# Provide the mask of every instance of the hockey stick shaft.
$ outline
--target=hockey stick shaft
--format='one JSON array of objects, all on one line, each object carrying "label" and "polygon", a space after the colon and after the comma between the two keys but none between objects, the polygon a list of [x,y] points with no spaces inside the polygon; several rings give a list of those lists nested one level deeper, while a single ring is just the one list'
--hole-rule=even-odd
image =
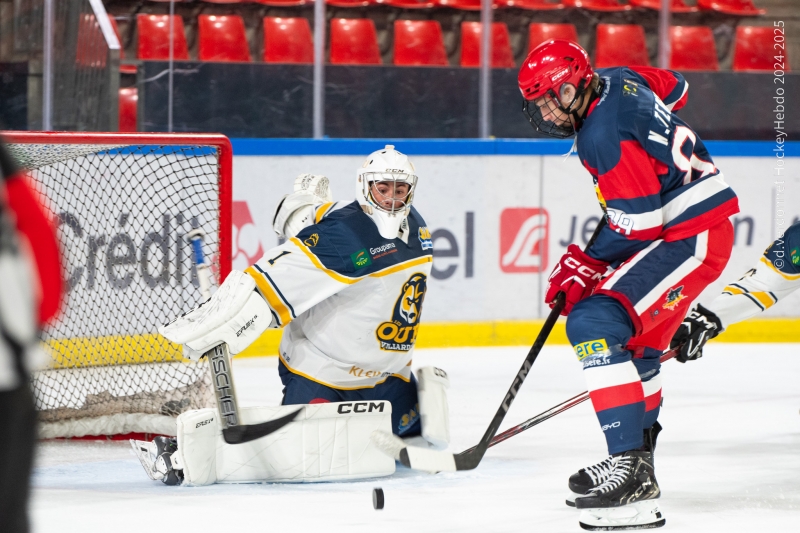
[{"label": "hockey stick shaft", "polygon": [[[536,338],[495,415],[485,433],[479,442],[471,451],[462,453],[454,456],[456,470],[469,470],[477,467],[496,434],[503,420],[553,328],[565,305],[565,294],[561,292],[556,297],[555,304]],[[607,222],[604,216],[599,222],[592,236],[584,249],[590,248]]]},{"label": "hockey stick shaft", "polygon": [[198,282],[203,300],[208,300],[211,296],[211,273],[203,251],[204,233],[201,229],[195,228],[184,236],[191,245],[197,276]]},{"label": "hockey stick shaft", "polygon": [[[492,440],[488,447],[492,447],[563,412],[584,402],[590,398],[589,393],[585,391],[523,422],[496,435]],[[663,363],[675,357],[680,352],[680,346],[663,354],[659,361]],[[472,452],[476,447],[461,452],[466,454]]]}]

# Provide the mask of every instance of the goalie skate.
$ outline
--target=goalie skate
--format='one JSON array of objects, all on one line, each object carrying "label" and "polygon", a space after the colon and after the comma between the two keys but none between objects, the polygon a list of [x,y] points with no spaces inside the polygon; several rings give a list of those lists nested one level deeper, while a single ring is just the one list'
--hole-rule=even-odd
[{"label": "goalie skate", "polygon": [[130,439],[131,445],[147,474],[152,480],[159,480],[168,485],[180,485],[183,479],[182,467],[173,458],[173,454],[177,449],[176,439],[168,437],[158,437],[152,442]]},{"label": "goalie skate", "polygon": [[155,442],[130,439],[130,443],[136,455],[148,476],[153,480],[161,480],[164,474],[157,471],[155,464],[158,456]]}]

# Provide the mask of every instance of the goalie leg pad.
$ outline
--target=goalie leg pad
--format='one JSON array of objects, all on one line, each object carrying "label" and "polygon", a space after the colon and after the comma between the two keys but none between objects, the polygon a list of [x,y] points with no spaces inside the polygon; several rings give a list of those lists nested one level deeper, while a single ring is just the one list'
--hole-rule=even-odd
[{"label": "goalie leg pad", "polygon": [[449,407],[447,399],[447,390],[449,386],[449,379],[446,372],[433,366],[418,369],[416,373],[418,384],[418,395],[422,429],[422,437],[431,444],[434,449],[442,450],[448,447],[450,440]]},{"label": "goalie leg pad", "polygon": [[244,272],[233,270],[212,297],[198,307],[167,324],[159,328],[159,333],[173,342],[186,345],[191,349],[186,355],[201,355],[210,349],[222,343],[227,343],[231,354],[236,354],[242,351],[260,336],[271,324],[273,319],[271,310],[265,300],[256,290],[255,280]]},{"label": "goalie leg pad", "polygon": [[[207,409],[184,413],[178,419],[178,448],[186,485],[204,485],[215,483],[281,482],[311,482],[369,478],[394,474],[395,461],[383,453],[370,441],[370,434],[376,430],[391,432],[391,403],[387,401],[356,401],[306,405],[295,421],[267,436],[244,444],[228,445],[222,438],[215,410]],[[296,410],[298,406],[242,408],[242,423],[253,424],[282,417]]]}]

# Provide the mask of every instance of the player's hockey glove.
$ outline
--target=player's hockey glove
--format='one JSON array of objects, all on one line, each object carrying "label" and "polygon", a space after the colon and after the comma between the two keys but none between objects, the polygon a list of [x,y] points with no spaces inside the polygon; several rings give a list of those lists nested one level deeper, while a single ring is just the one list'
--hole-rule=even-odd
[{"label": "player's hockey glove", "polygon": [[565,305],[561,314],[567,316],[575,304],[592,293],[595,287],[607,270],[608,263],[593,258],[584,253],[577,245],[571,244],[548,279],[549,283],[545,298],[545,302],[553,308],[557,294],[562,291],[565,293]]},{"label": "player's hockey glove", "polygon": [[675,358],[682,363],[702,357],[702,350],[707,341],[714,338],[723,331],[722,323],[715,313],[698,304],[683,321],[670,343],[670,348],[673,349],[680,346],[680,351]]}]

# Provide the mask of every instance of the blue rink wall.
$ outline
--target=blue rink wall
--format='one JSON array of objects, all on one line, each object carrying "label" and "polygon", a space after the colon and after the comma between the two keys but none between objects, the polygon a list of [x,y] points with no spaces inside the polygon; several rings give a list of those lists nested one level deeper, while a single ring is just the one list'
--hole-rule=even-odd
[{"label": "blue rink wall", "polygon": [[[271,226],[274,209],[281,197],[291,191],[295,176],[304,172],[329,176],[335,200],[353,200],[356,171],[369,153],[390,144],[410,156],[420,178],[414,204],[428,224],[434,243],[434,266],[428,288],[417,346],[469,346],[530,344],[549,309],[542,302],[548,274],[571,242],[584,244],[601,214],[590,177],[575,155],[567,156],[573,141],[501,139],[475,140],[445,139],[232,139],[234,153],[233,268],[245,268],[278,243]],[[764,249],[800,216],[800,142],[746,141],[706,141],[715,163],[739,197],[741,212],[732,218],[737,237],[731,259],[723,275],[699,299],[708,303],[726,284],[738,278],[756,263]],[[761,342],[800,342],[800,290],[766,312],[763,318],[732,326],[719,340]],[[280,333],[274,330],[250,349],[254,355],[276,354]],[[562,324],[558,325],[549,342],[567,343]]]}]

